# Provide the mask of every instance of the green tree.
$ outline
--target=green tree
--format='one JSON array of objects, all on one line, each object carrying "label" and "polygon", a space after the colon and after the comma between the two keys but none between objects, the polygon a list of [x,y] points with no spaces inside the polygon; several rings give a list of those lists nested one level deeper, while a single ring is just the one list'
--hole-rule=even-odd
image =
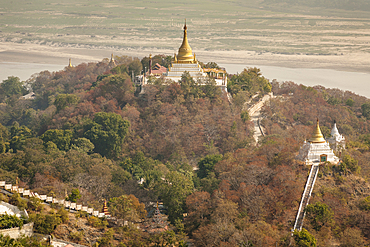
[{"label": "green tree", "polygon": [[240,113],[241,117],[241,118],[244,123],[250,120],[249,112],[248,111],[244,111]]},{"label": "green tree", "polygon": [[267,92],[271,92],[272,87],[268,80],[260,73],[260,69],[256,68],[248,68],[243,70],[240,74],[234,75],[232,76],[228,82],[228,90],[233,96],[238,94],[241,91],[246,91],[250,93],[250,95],[252,95],[260,91]]},{"label": "green tree", "polygon": [[28,128],[25,126],[19,126],[18,122],[14,122],[11,128],[11,133],[10,148],[14,151],[12,152],[17,152],[18,150],[22,150],[24,146],[26,143],[27,138],[33,137],[32,136],[32,131]]},{"label": "green tree", "polygon": [[121,195],[123,196],[111,198],[108,203],[109,209],[110,214],[115,217],[126,220],[135,222],[145,217],[146,213],[145,208],[145,206],[142,202],[141,204],[136,197],[132,195],[126,196],[128,195]]},{"label": "green tree", "polygon": [[71,193],[66,199],[66,200],[76,203],[79,198],[80,200],[81,196],[81,195],[78,189],[76,188],[77,189],[72,189]]},{"label": "green tree", "polygon": [[354,101],[352,98],[348,98],[346,101],[346,105],[350,106],[351,108],[353,106],[355,102]]},{"label": "green tree", "polygon": [[18,208],[22,210],[27,208],[27,201],[24,199],[22,199],[19,193],[14,193],[10,198],[9,203],[13,204],[11,205],[16,205]]},{"label": "green tree", "polygon": [[30,221],[34,222],[34,231],[38,233],[45,234],[51,234],[55,229],[55,228],[63,222],[62,218],[64,217],[64,216],[54,212],[55,211],[52,211],[48,214],[43,213],[37,214],[30,214]]},{"label": "green tree", "polygon": [[351,171],[355,173],[359,173],[361,169],[362,168],[358,165],[358,161],[350,156],[350,155],[347,154],[343,156],[342,161],[343,164],[340,165],[343,166],[347,168]]},{"label": "green tree", "polygon": [[370,211],[370,196],[369,196],[365,198],[360,201],[359,206],[360,209],[366,211]]},{"label": "green tree", "polygon": [[45,147],[48,142],[53,142],[57,146],[59,150],[66,151],[68,151],[69,150],[71,141],[73,136],[73,132],[70,130],[65,130],[54,129],[50,130],[47,130],[41,137],[42,141],[43,140]]},{"label": "green tree", "polygon": [[216,154],[218,155],[208,155],[202,159],[198,162],[198,166],[199,170],[198,169],[197,176],[200,178],[204,178],[208,176],[210,172],[212,172],[214,171],[214,167],[217,163],[218,162],[222,160],[222,155],[220,154]]},{"label": "green tree", "polygon": [[7,80],[3,80],[3,81],[0,85],[0,87],[4,93],[7,97],[10,97],[14,95],[24,95],[27,91],[23,84],[18,77],[10,76]]},{"label": "green tree", "polygon": [[56,107],[56,111],[58,112],[67,107],[78,103],[79,99],[79,98],[77,95],[73,94],[58,94],[55,99],[54,104]]},{"label": "green tree", "polygon": [[362,105],[361,104],[362,115],[368,119],[370,119],[370,103],[366,103]]},{"label": "green tree", "polygon": [[307,219],[315,230],[318,231],[325,225],[330,224],[332,223],[334,214],[330,208],[325,204],[320,202],[317,202],[313,205],[310,204],[306,206],[305,210]]},{"label": "green tree", "polygon": [[197,83],[191,76],[189,72],[185,71],[182,75],[181,78],[180,83],[183,94],[185,99],[190,99],[191,96],[195,97],[193,98],[198,98],[200,94],[199,87]]},{"label": "green tree", "polygon": [[87,121],[84,126],[84,137],[88,138],[94,145],[95,147],[94,151],[101,154],[103,156],[112,157],[116,157],[121,151],[121,147],[128,130],[130,124],[127,120],[123,120],[121,116],[115,113],[110,113],[100,112],[95,114],[93,121]]},{"label": "green tree", "polygon": [[5,229],[17,227],[22,227],[24,223],[24,221],[16,216],[17,215],[13,215],[3,214],[5,215],[0,215],[0,229]]},{"label": "green tree", "polygon": [[128,68],[128,72],[129,76],[132,76],[132,72],[134,75],[138,75],[141,74],[142,68],[143,70],[142,65],[139,59],[137,58],[135,58],[130,64],[129,62]]},{"label": "green tree", "polygon": [[194,186],[192,181],[191,174],[186,173],[186,175],[176,171],[172,171],[167,174],[164,182],[161,187],[161,196],[163,199],[164,204],[168,210],[169,219],[173,225],[177,219],[183,219],[183,214],[185,211],[185,201],[187,196],[193,192]]},{"label": "green tree", "polygon": [[307,230],[303,228],[301,231],[294,230],[293,237],[295,241],[295,246],[298,247],[316,247],[316,242],[317,242],[314,236],[311,235]]},{"label": "green tree", "polygon": [[91,153],[95,146],[94,145],[89,139],[85,138],[79,138],[77,139],[72,141],[71,149],[77,150],[78,151],[82,153]]}]

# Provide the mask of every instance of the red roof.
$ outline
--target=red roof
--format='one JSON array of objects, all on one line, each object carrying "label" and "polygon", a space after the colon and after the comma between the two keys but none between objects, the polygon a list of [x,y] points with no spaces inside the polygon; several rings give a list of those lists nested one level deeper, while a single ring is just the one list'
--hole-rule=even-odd
[{"label": "red roof", "polygon": [[163,66],[159,65],[161,64],[156,63],[152,70],[152,74],[155,75],[160,75],[158,76],[162,75],[162,74],[167,72],[167,68]]}]

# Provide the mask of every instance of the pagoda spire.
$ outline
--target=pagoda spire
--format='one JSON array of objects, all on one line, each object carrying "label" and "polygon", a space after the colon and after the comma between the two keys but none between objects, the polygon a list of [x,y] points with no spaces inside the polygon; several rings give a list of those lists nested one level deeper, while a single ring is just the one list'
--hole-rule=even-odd
[{"label": "pagoda spire", "polygon": [[113,52],[111,55],[111,59],[109,63],[109,65],[113,65],[116,66],[116,63],[115,62]]},{"label": "pagoda spire", "polygon": [[310,144],[311,143],[325,143],[326,141],[323,136],[319,126],[319,120],[317,117],[317,122],[316,127],[312,136],[313,137],[309,139]]},{"label": "pagoda spire", "polygon": [[69,63],[68,67],[71,67],[69,68],[73,67],[71,63],[71,58],[69,58]]},{"label": "pagoda spire", "polygon": [[178,51],[177,60],[180,63],[193,63],[194,61],[194,57],[192,53],[192,50],[188,42],[187,33],[187,29],[186,20],[185,18],[184,33],[183,40],[181,45]]},{"label": "pagoda spire", "polygon": [[107,205],[107,201],[105,199],[104,202],[102,212],[103,213],[106,215],[109,215],[109,213]]}]

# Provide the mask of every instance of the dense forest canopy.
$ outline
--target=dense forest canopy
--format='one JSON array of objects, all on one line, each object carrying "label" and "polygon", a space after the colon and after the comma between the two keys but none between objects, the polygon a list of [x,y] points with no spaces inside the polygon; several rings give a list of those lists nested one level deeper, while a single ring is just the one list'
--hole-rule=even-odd
[{"label": "dense forest canopy", "polygon": [[[137,92],[130,73],[145,66],[146,61],[125,57],[116,57],[117,66],[110,65],[107,60],[96,63],[82,64],[56,72],[44,71],[24,82],[12,76],[0,83],[0,179],[14,184],[19,177],[19,185],[37,192],[61,198],[68,192],[68,198],[99,209],[104,198],[112,214],[134,222],[142,222],[151,203],[158,201],[163,202],[171,227],[164,233],[154,235],[117,226],[110,226],[104,221],[88,217],[89,225],[103,230],[104,234],[98,240],[101,246],[145,246],[149,243],[175,243],[180,247],[190,240],[197,246],[286,246],[291,242],[297,246],[359,246],[370,243],[370,186],[367,181],[370,177],[370,100],[352,93],[321,87],[308,87],[290,82],[270,82],[262,76],[258,68],[247,68],[239,75],[230,75],[228,89],[232,96],[232,102],[214,83],[200,84],[185,72],[179,82],[164,83],[163,78],[153,80],[141,94]],[[317,116],[324,136],[329,136],[334,120],[347,142],[347,149],[340,154],[342,161],[341,165],[322,164],[320,171],[304,224],[305,230],[290,236],[309,168],[294,158],[304,140],[310,138]],[[29,209],[37,232],[60,234],[59,225],[69,221],[63,209],[46,212],[36,200],[25,204],[17,195],[10,198],[0,198]],[[276,96],[263,106],[261,122],[267,133],[257,144],[253,138],[253,123],[246,116],[246,103],[271,91]],[[75,233],[69,233],[69,239],[86,245],[87,239]],[[22,98],[31,88],[35,98]]]}]

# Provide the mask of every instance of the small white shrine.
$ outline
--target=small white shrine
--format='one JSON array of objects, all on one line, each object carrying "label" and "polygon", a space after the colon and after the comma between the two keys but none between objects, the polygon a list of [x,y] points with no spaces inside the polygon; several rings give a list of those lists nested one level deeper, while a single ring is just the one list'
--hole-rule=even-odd
[{"label": "small white shrine", "polygon": [[339,161],[339,158],[335,155],[329,144],[329,142],[325,140],[320,129],[319,125],[319,121],[317,118],[317,124],[312,137],[307,141],[305,141],[298,154],[297,159],[303,161],[308,165],[317,164],[321,162],[330,162],[336,165]]},{"label": "small white shrine", "polygon": [[334,120],[334,125],[331,131],[331,137],[330,137],[326,139],[329,143],[330,147],[337,152],[341,152],[344,148],[345,150],[345,137],[339,133],[339,132],[337,128],[336,123]]}]

